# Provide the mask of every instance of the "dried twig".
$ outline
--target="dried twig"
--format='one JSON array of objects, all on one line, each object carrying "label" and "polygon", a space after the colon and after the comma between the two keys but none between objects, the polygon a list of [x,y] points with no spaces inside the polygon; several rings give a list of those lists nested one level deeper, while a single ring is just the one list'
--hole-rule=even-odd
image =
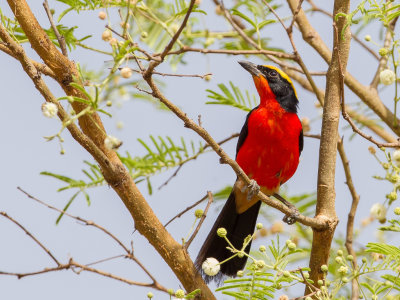
[{"label": "dried twig", "polygon": [[54,22],[52,14],[48,4],[48,0],[44,0],[43,5],[49,20],[54,33],[55,34],[60,46],[62,54],[67,57],[68,57],[68,53],[67,51],[65,39],[59,32]]},{"label": "dried twig", "polygon": [[168,293],[168,289],[158,283],[159,282],[146,283],[135,281],[101,270],[90,267],[87,265],[81,264],[75,261],[71,258],[68,263],[64,264],[59,264],[59,266],[50,268],[45,268],[39,271],[22,273],[0,271],[0,275],[4,275],[15,276],[19,279],[25,277],[38,275],[56,271],[66,270],[71,269],[74,273],[78,274],[82,271],[85,271],[94,273],[131,285],[146,287],[150,287],[166,293]]},{"label": "dried twig", "polygon": [[51,205],[33,196],[24,190],[20,187],[16,188],[23,193],[29,198],[49,208],[65,215],[76,220],[81,223],[88,226],[92,226],[100,230],[110,237],[115,241],[129,254],[131,253],[129,249],[113,234],[103,227],[99,225],[92,221],[87,220],[78,216],[76,216],[72,215],[65,211]]},{"label": "dried twig", "polygon": [[22,225],[17,221],[8,215],[6,212],[0,211],[0,215],[10,220],[11,221],[23,230],[29,237],[35,241],[35,243],[39,245],[51,258],[59,267],[61,264],[55,257],[48,248],[47,248],[32,234]]},{"label": "dried twig", "polygon": [[[371,88],[377,89],[378,85],[380,81],[380,74],[384,69],[386,67],[388,60],[388,56],[384,55],[379,58],[379,62],[378,67],[374,76],[370,84]],[[384,40],[383,47],[387,49],[389,49],[393,38],[394,30],[398,17],[397,17],[390,22],[386,29],[385,39]]]},{"label": "dried twig", "polygon": [[[168,184],[173,178],[177,176],[183,165],[192,160],[198,159],[197,158],[198,156],[210,147],[207,143],[207,145],[206,144],[202,150],[202,151],[197,152],[196,154],[181,162],[173,174],[162,184],[158,187],[158,191],[159,190]],[[217,144],[221,145],[239,136],[239,133],[235,133],[228,137],[223,140],[222,140]],[[201,126],[201,122],[199,122],[199,126]]]},{"label": "dried twig", "polygon": [[211,204],[214,200],[213,201],[213,196],[211,192],[209,190],[207,193],[208,200],[209,199],[205,209],[204,210],[203,214],[196,228],[193,233],[189,239],[185,244],[185,248],[188,249],[190,245],[196,236],[202,225],[207,215],[207,213]]},{"label": "dried twig", "polygon": [[156,67],[163,61],[165,57],[171,50],[175,43],[178,39],[184,28],[185,28],[188,21],[190,15],[193,9],[195,2],[195,0],[191,0],[187,11],[183,21],[179,28],[174,35],[163,51],[160,55],[160,61],[152,61],[143,75],[144,78],[150,77],[155,67]]},{"label": "dried twig", "polygon": [[288,37],[293,49],[293,53],[296,61],[300,66],[302,70],[310,84],[318,100],[322,106],[323,100],[323,96],[313,79],[310,72],[308,70],[300,55],[294,42],[293,35],[293,26],[298,14],[299,14],[303,0],[300,0],[298,4],[296,9],[293,13],[293,19],[289,27],[286,27],[283,21],[269,3],[265,0],[262,1],[275,16],[278,20],[287,33]]},{"label": "dried twig", "polygon": [[[239,50],[217,49],[212,49],[196,48],[185,46],[180,49],[175,51],[171,51],[166,54],[169,55],[174,55],[181,54],[187,52],[194,52],[206,54],[218,54],[239,55],[272,55],[279,58],[294,59],[293,54],[288,53],[262,49],[256,50]],[[157,53],[152,56],[156,57],[160,56],[160,53]]]},{"label": "dried twig", "polygon": [[195,207],[201,203],[208,198],[208,194],[197,201],[193,204],[189,206],[176,215],[166,223],[165,223],[164,227],[166,227],[172,222],[176,219],[181,217],[183,215],[188,211]]},{"label": "dried twig", "polygon": [[[203,79],[207,76],[211,76],[212,74],[213,73],[208,73],[203,75],[197,74],[181,74],[165,73],[157,72],[153,71],[153,74],[157,75],[175,77],[195,77]],[[142,74],[146,71],[142,71],[134,69],[131,68],[132,71],[136,73]],[[118,68],[121,69],[123,68]]]},{"label": "dried twig", "polygon": [[[90,271],[87,267],[91,265],[97,264],[106,261],[120,257],[125,257],[133,261],[153,280],[153,284],[135,284],[137,285],[141,285],[154,287],[161,290],[166,291],[166,289],[161,286],[154,277],[142,263],[134,256],[133,249],[134,248],[130,249],[126,246],[113,234],[105,228],[92,221],[87,220],[81,217],[72,215],[37,198],[33,196],[19,187],[16,188],[23,193],[29,198],[45,206],[50,209],[54,210],[76,220],[81,223],[88,226],[92,226],[100,230],[104,233],[110,237],[122,247],[122,249],[127,253],[123,255],[119,255],[86,264],[84,269]],[[119,279],[117,280],[123,281],[132,285],[134,281],[126,282],[125,278],[124,280]],[[25,230],[20,224],[16,224],[19,226],[25,231]],[[41,245],[42,248],[47,252],[48,250]],[[28,275],[36,275],[30,273]],[[115,277],[113,274],[112,278],[118,279],[113,277]],[[61,264],[57,262],[60,267]],[[30,237],[34,238],[31,234]],[[53,270],[57,270],[55,267]],[[97,271],[91,271],[97,273]],[[28,236],[30,234],[27,232]],[[48,254],[51,255],[51,253]]]},{"label": "dried twig", "polygon": [[[339,67],[340,73],[341,95],[341,110],[343,118],[348,122],[354,132],[373,143],[378,147],[383,147],[400,148],[400,144],[399,142],[391,143],[382,143],[374,139],[372,136],[368,135],[359,129],[355,123],[352,120],[346,111],[344,92],[344,79],[345,77],[342,68],[340,60],[340,55],[339,58]],[[334,28],[336,39],[338,39],[338,30],[336,25],[334,23]]]}]

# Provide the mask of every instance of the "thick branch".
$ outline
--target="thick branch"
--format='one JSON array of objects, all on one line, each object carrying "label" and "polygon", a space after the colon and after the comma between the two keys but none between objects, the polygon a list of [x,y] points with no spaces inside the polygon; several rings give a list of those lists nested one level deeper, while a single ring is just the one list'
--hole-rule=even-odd
[{"label": "thick branch", "polygon": [[[96,113],[89,115],[79,119],[80,125],[85,134],[70,132],[76,140],[88,150],[96,151],[100,148],[99,153],[90,152],[101,166],[104,177],[110,185],[118,194],[131,214],[135,222],[135,226],[141,234],[145,236],[171,268],[187,291],[190,292],[196,289],[202,289],[202,299],[214,299],[213,295],[196,270],[193,263],[187,253],[180,244],[175,241],[162,225],[138,189],[127,171],[115,153],[105,148],[104,143],[105,132],[100,119]],[[73,76],[77,76],[75,65],[56,49],[40,26],[24,0],[7,0],[10,6],[34,49],[57,76],[57,79],[68,95],[84,97],[68,84],[72,81]],[[38,85],[37,81],[41,79],[33,65],[22,57],[20,61],[25,70],[35,83],[36,88],[42,93],[46,100],[58,104],[45,84]],[[26,56],[21,47],[17,50]],[[63,108],[59,104],[59,111]],[[74,107],[75,111],[81,111]],[[83,109],[85,105],[78,108]]]},{"label": "thick branch", "polygon": [[[33,60],[31,60],[31,62],[39,72],[47,76],[49,76],[55,79],[56,75],[55,74],[50,68],[43,64],[35,61]],[[18,59],[14,53],[2,42],[0,42],[0,51],[1,51],[13,57],[14,58]]]},{"label": "thick branch", "polygon": [[[337,219],[335,208],[335,179],[337,146],[338,128],[340,115],[341,83],[341,71],[346,69],[350,47],[351,35],[349,27],[343,33],[343,39],[337,39],[335,34],[333,35],[334,39],[334,50],[332,59],[327,73],[325,99],[323,112],[319,158],[317,197],[316,216],[320,216],[332,219]],[[309,263],[311,270],[310,275],[310,279],[316,282],[324,279],[324,274],[321,270],[321,266],[328,263],[329,255],[336,224],[332,224],[332,226],[326,230],[322,231],[313,230],[313,240]],[[333,16],[339,13],[348,13],[350,6],[350,0],[335,0]],[[345,18],[340,18],[337,25],[339,32],[342,32],[345,22]],[[311,292],[306,288],[305,294]]]}]

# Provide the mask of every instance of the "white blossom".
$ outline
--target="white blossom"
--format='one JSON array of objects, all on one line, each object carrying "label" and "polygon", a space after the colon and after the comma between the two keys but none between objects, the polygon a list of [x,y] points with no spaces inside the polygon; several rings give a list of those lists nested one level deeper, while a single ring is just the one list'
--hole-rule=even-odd
[{"label": "white blossom", "polygon": [[397,165],[399,166],[400,164],[400,150],[397,150],[393,152],[392,157],[396,164]]},{"label": "white blossom", "polygon": [[58,108],[56,104],[48,102],[47,102],[42,105],[42,111],[43,115],[49,118],[51,118],[56,117],[56,116],[58,112]]},{"label": "white blossom", "polygon": [[376,203],[371,207],[370,212],[371,216],[375,218],[380,221],[385,219],[386,217],[386,213],[387,211],[385,206],[380,203]]},{"label": "white blossom", "polygon": [[115,150],[119,148],[122,144],[122,141],[115,137],[110,135],[109,135],[105,138],[104,143],[106,148],[111,150]]},{"label": "white blossom", "polygon": [[396,75],[392,70],[388,69],[381,71],[380,74],[380,80],[382,84],[387,85],[391,85],[396,79]]},{"label": "white blossom", "polygon": [[125,78],[130,78],[132,75],[132,70],[130,68],[126,67],[125,67],[121,69],[121,73],[120,71],[122,77]]},{"label": "white blossom", "polygon": [[202,267],[203,270],[206,275],[211,276],[215,276],[220,270],[220,265],[218,260],[212,257],[209,257],[203,262]]}]

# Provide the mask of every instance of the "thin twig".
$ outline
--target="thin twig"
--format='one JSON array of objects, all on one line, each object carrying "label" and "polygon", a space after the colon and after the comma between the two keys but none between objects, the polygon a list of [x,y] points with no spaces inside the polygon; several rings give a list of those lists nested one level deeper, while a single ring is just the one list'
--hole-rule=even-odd
[{"label": "thin twig", "polygon": [[[376,59],[379,60],[380,58],[377,53],[364,42],[356,35],[352,33],[352,39],[353,39],[362,47],[368,52]],[[329,12],[319,7],[311,0],[307,0],[307,1],[311,6],[312,11],[319,12],[327,16],[331,19],[333,19],[333,15]]]},{"label": "thin twig", "polygon": [[64,211],[50,205],[42,201],[31,195],[18,186],[17,189],[24,193],[28,197],[33,200],[53,210],[55,210],[82,223],[89,226],[93,226],[99,229],[109,236],[114,240],[125,250],[126,254],[124,255],[119,255],[93,262],[85,265],[86,266],[92,265],[106,261],[120,257],[125,257],[130,259],[134,261],[153,281],[154,285],[160,286],[156,279],[154,277],[140,261],[135,257],[133,253],[133,249],[131,250],[126,246],[115,236],[106,229],[92,221],[89,221],[78,216],[74,216]]},{"label": "thin twig", "polygon": [[103,259],[99,260],[89,263],[88,263],[84,265],[89,266],[101,263],[112,260],[123,257],[126,258],[130,258],[125,254],[120,254],[122,255],[118,255]]},{"label": "thin twig", "polygon": [[[372,88],[376,89],[380,81],[380,74],[384,69],[386,67],[388,60],[388,55],[384,55],[379,58],[379,62],[378,67],[374,76],[370,84]],[[394,32],[393,31],[397,22],[398,18],[394,18],[389,24],[386,29],[385,40],[384,38],[383,48],[389,49],[391,44]]]},{"label": "thin twig", "polygon": [[[341,138],[338,142],[338,151],[340,155],[343,166],[344,172],[345,170],[346,183],[349,189],[352,198],[352,202],[350,210],[348,215],[345,246],[349,254],[353,256],[352,264],[355,271],[358,267],[357,262],[357,256],[353,246],[354,224],[354,220],[360,198],[355,189],[352,179],[349,163],[344,148],[343,141]],[[357,278],[352,278],[352,299],[354,300],[358,299],[358,287]]]},{"label": "thin twig", "polygon": [[11,221],[23,230],[29,237],[35,241],[35,243],[39,245],[51,258],[59,267],[61,264],[55,257],[51,252],[49,249],[48,249],[34,236],[22,225],[17,221],[8,215],[6,212],[0,211],[0,215],[1,215]]},{"label": "thin twig", "polygon": [[52,14],[48,4],[48,0],[44,0],[43,5],[49,20],[54,33],[55,34],[60,46],[62,54],[67,57],[68,57],[68,53],[67,51],[65,39],[59,32],[54,22]]},{"label": "thin twig", "polygon": [[[46,65],[33,60],[29,61],[32,63],[39,72],[47,76],[49,76],[53,78],[54,79],[56,79],[56,76],[54,72],[47,66]],[[2,51],[7,54],[16,59],[18,59],[18,58],[15,54],[4,42],[0,42],[0,51]]]},{"label": "thin twig", "polygon": [[195,2],[195,0],[191,0],[187,11],[183,21],[179,28],[174,35],[163,51],[160,55],[160,61],[152,61],[143,75],[144,79],[150,77],[154,70],[154,68],[158,66],[163,61],[165,57],[171,50],[175,43],[178,39],[184,28],[185,28],[188,21],[190,15],[193,9]]},{"label": "thin twig", "polygon": [[[225,7],[223,3],[223,1],[222,0],[220,5],[224,13],[225,17],[232,26],[244,40],[255,48],[259,50],[261,50],[261,49],[257,43],[243,31],[243,29],[235,22],[230,13]],[[280,66],[289,69],[294,70],[298,72],[303,73],[302,69],[295,67],[292,65],[280,60],[272,55],[266,54],[265,55],[266,57]],[[322,75],[322,74],[323,73],[319,72],[318,73]]]},{"label": "thin twig", "polygon": [[201,203],[206,199],[208,198],[208,194],[197,201],[193,204],[189,206],[176,215],[166,223],[165,223],[164,227],[167,227],[170,223],[176,219],[181,217],[183,215],[188,211],[195,207]]},{"label": "thin twig", "polygon": [[209,191],[207,192],[208,202],[201,218],[197,226],[192,235],[189,239],[185,244],[185,249],[187,250],[192,242],[196,236],[202,225],[206,217],[210,206],[213,201],[213,194]]},{"label": "thin twig", "polygon": [[[293,49],[293,53],[296,61],[300,66],[302,70],[310,84],[318,100],[322,106],[323,100],[323,96],[312,77],[301,57],[294,42],[293,35],[293,28],[294,22],[291,23],[290,27],[286,27],[283,21],[269,3],[265,0],[262,1],[275,16],[278,20],[287,33],[288,37]],[[298,4],[296,9],[293,14],[293,21],[295,21],[298,14],[299,14],[303,0],[300,0]]]},{"label": "thin twig", "polygon": [[[203,79],[207,76],[211,76],[212,74],[213,73],[208,73],[203,75],[197,74],[180,74],[164,73],[153,71],[153,74],[157,75],[174,77],[195,77]],[[133,72],[141,74],[145,73],[142,71],[130,68]],[[123,68],[117,68],[120,70]]]},{"label": "thin twig", "polygon": [[[200,154],[205,152],[206,149],[210,147],[210,145],[208,144],[206,145],[205,145],[203,149],[187,159],[181,162],[173,174],[162,184],[158,187],[158,191],[159,190],[168,184],[173,178],[177,176],[183,165],[192,160],[195,160]],[[221,145],[229,141],[234,138],[238,137],[239,135],[239,133],[235,133],[217,143],[220,145]],[[201,122],[199,122],[199,126],[201,126]]]},{"label": "thin twig", "polygon": [[[166,55],[176,55],[181,54],[187,52],[195,52],[205,54],[217,54],[240,55],[272,55],[279,58],[294,59],[293,54],[283,52],[268,50],[261,49],[257,50],[239,50],[217,49],[212,49],[196,48],[185,46],[180,49],[175,51],[171,51]],[[160,53],[157,53],[152,56],[156,57],[160,56]]]},{"label": "thin twig", "polygon": [[303,133],[303,136],[306,137],[317,139],[320,139],[321,137],[321,135],[319,134]]},{"label": "thin twig", "polygon": [[[400,148],[400,144],[399,142],[391,143],[382,143],[374,139],[372,136],[368,135],[359,129],[355,123],[352,120],[346,111],[345,105],[344,88],[344,75],[341,64],[340,55],[338,55],[339,68],[340,72],[341,95],[341,109],[343,118],[348,122],[354,132],[373,143],[378,147]],[[338,39],[338,30],[336,24],[333,25],[335,32],[335,38]]]},{"label": "thin twig", "polygon": [[92,226],[102,231],[107,235],[110,237],[120,245],[127,253],[127,254],[131,254],[130,250],[114,235],[106,229],[92,221],[87,220],[78,216],[74,216],[65,211],[51,205],[33,196],[24,190],[20,187],[16,188],[23,193],[29,198],[51,209],[63,214],[80,222],[88,226]]},{"label": "thin twig", "polygon": [[[60,264],[56,267],[49,268],[45,268],[41,270],[33,272],[21,273],[0,271],[0,275],[4,275],[15,276],[20,279],[24,277],[33,276],[47,273],[51,272],[71,269],[74,273],[79,274],[82,270],[85,271],[95,273],[118,281],[123,282],[129,285],[132,285],[146,287],[150,287],[167,293],[168,289],[159,284],[158,282],[154,281],[151,283],[145,283],[131,280],[102,270],[96,269],[80,263],[76,262],[71,258],[67,264]],[[78,268],[79,270],[74,269]]]},{"label": "thin twig", "polygon": [[[357,269],[356,254],[353,248],[353,239],[354,223],[354,219],[358,204],[360,198],[355,189],[352,179],[350,169],[349,162],[346,155],[343,144],[343,139],[338,139],[337,149],[340,155],[345,173],[346,178],[346,182],[350,191],[352,198],[352,203],[350,211],[348,215],[347,229],[346,236],[346,242],[345,244],[348,251],[354,257],[352,262],[354,269]],[[344,92],[344,75],[340,56],[339,47],[333,50],[337,51],[338,62],[340,82],[340,93],[341,101],[342,113],[345,113]],[[358,299],[359,293],[359,289],[357,279],[353,277],[352,284],[352,300]],[[338,29],[336,23],[333,24],[334,29],[334,33],[335,43],[339,45],[339,38]]]},{"label": "thin twig", "polygon": [[301,268],[299,268],[299,271],[303,279],[304,284],[308,287],[311,294],[307,294],[307,295],[295,298],[294,299],[294,300],[298,300],[306,298],[308,296],[315,294],[319,289],[309,282],[307,278],[305,276]]}]

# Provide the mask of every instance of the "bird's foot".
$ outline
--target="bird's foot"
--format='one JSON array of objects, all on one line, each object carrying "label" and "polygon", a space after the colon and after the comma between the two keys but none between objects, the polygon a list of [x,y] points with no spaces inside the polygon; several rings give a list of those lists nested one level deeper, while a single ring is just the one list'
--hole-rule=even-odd
[{"label": "bird's foot", "polygon": [[281,196],[278,194],[276,192],[273,196],[284,204],[289,208],[290,212],[291,213],[287,214],[283,217],[283,222],[288,223],[286,224],[290,225],[294,224],[300,215],[300,214],[298,210],[293,204],[289,202]]},{"label": "bird's foot", "polygon": [[295,223],[300,215],[299,211],[295,207],[294,209],[290,208],[291,212],[283,217],[283,222],[288,223],[286,224],[291,225]]},{"label": "bird's foot", "polygon": [[260,190],[260,187],[254,179],[250,180],[250,184],[247,187],[248,192],[247,196],[247,200],[251,201],[250,200],[254,197],[253,196],[257,195]]}]

